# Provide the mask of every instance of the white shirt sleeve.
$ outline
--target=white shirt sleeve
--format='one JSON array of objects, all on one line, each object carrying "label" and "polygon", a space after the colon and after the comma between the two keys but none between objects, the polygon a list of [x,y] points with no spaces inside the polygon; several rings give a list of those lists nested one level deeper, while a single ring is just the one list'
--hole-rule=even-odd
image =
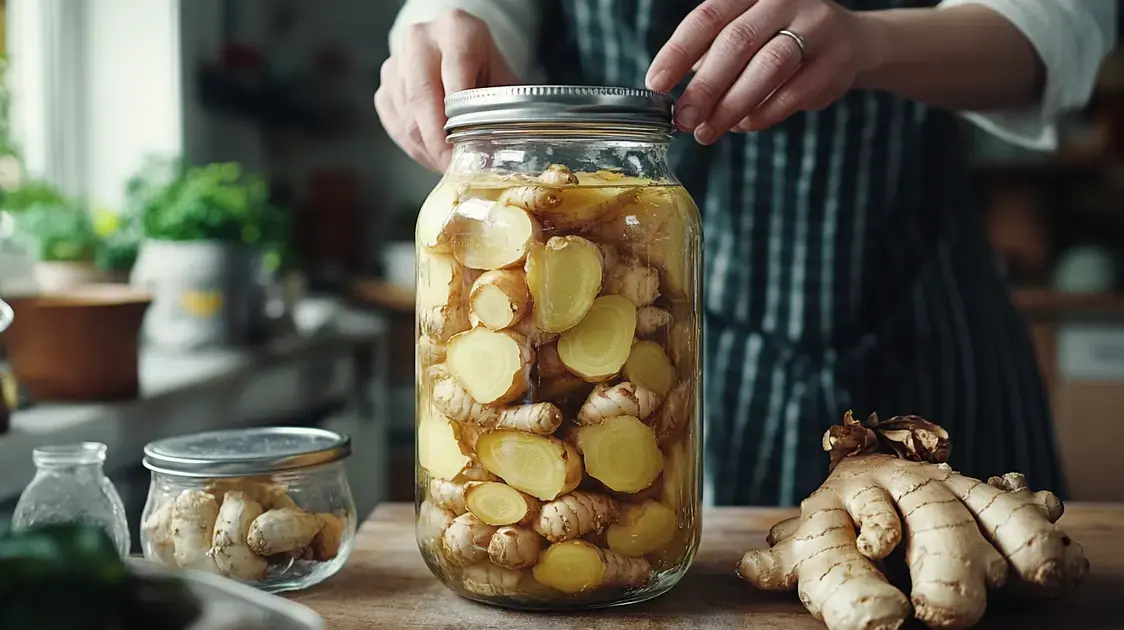
[{"label": "white shirt sleeve", "polygon": [[1113,48],[1116,40],[1116,0],[942,0],[940,7],[968,4],[978,4],[992,9],[1014,24],[1027,37],[1045,66],[1045,84],[1041,102],[1032,108],[1020,111],[986,112],[963,112],[966,118],[986,131],[1008,141],[1031,149],[1054,150],[1057,146],[1056,118],[1063,112],[1083,107],[1091,97],[1102,61]]},{"label": "white shirt sleeve", "polygon": [[533,0],[407,0],[397,16],[389,36],[390,49],[392,54],[400,50],[402,40],[406,35],[408,26],[436,19],[448,10],[459,9],[471,14],[487,24],[498,49],[507,61],[510,68],[521,79],[527,80],[535,69],[536,59],[535,43],[538,38],[541,13],[537,2]]}]

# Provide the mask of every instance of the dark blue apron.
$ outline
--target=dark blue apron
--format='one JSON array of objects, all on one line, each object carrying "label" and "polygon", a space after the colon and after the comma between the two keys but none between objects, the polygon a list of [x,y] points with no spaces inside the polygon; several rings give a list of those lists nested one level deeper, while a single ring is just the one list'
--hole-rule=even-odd
[{"label": "dark blue apron", "polygon": [[[685,134],[672,144],[675,171],[702,208],[705,240],[705,432],[708,499],[718,504],[796,504],[818,486],[826,474],[827,458],[820,448],[820,436],[850,408],[858,415],[920,414],[948,428],[953,441],[952,466],[979,478],[1015,470],[1026,473],[1032,485],[1063,490],[1050,415],[1028,331],[1012,304],[969,190],[956,116],[883,93],[853,92],[824,111],[802,113],[763,133],[727,135],[711,147],[701,147]],[[686,0],[554,0],[544,20],[542,56],[551,82],[642,87],[651,59],[697,2]],[[932,1],[855,0],[841,3],[858,10],[935,5]]]}]

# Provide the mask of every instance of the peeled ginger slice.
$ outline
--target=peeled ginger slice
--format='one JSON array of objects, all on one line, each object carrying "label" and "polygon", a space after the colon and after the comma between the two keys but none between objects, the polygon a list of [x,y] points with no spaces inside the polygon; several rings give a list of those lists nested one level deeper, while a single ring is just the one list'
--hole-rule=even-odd
[{"label": "peeled ginger slice", "polygon": [[445,253],[451,252],[451,240],[453,232],[453,222],[456,208],[467,189],[466,185],[444,182],[431,192],[419,211],[416,229],[416,240],[424,247],[434,252]]},{"label": "peeled ginger slice", "polygon": [[604,581],[606,565],[599,548],[583,540],[572,540],[552,545],[541,554],[538,562],[532,570],[533,577],[543,585],[565,593],[578,593],[600,587]]},{"label": "peeled ginger slice", "polygon": [[662,399],[666,399],[676,382],[676,371],[662,346],[652,341],[639,341],[634,343],[623,369],[624,377],[629,381],[654,393]]},{"label": "peeled ginger slice", "polygon": [[503,483],[493,482],[469,482],[464,489],[464,502],[468,510],[484,523],[497,526],[509,525],[532,520],[538,514],[539,506],[538,500]]},{"label": "peeled ginger slice", "polygon": [[594,243],[579,236],[551,237],[545,245],[532,247],[525,265],[527,283],[534,302],[532,317],[537,328],[548,333],[565,331],[578,324],[591,308],[602,284],[603,265],[601,251]]},{"label": "peeled ginger slice", "polygon": [[476,453],[485,468],[502,479],[512,487],[544,501],[551,500],[576,488],[582,479],[581,457],[573,446],[554,437],[536,435],[519,431],[499,430],[480,435],[476,443]]},{"label": "peeled ginger slice", "polygon": [[676,535],[678,520],[676,514],[669,508],[653,500],[647,500],[640,503],[623,504],[618,521],[609,526],[606,535],[606,540],[610,549],[625,556],[638,557],[660,550],[669,544]]},{"label": "peeled ginger slice", "polygon": [[522,264],[531,245],[539,239],[540,226],[524,209],[481,199],[471,199],[463,202],[457,206],[457,229],[452,241],[452,252],[457,261],[469,269],[488,270],[511,267]]},{"label": "peeled ginger slice", "polygon": [[452,479],[464,469],[470,460],[462,452],[450,421],[445,417],[430,410],[424,410],[418,426],[418,450],[419,464],[434,477],[445,479]]},{"label": "peeled ginger slice", "polygon": [[523,269],[505,269],[485,272],[473,284],[470,292],[471,318],[472,325],[481,324],[493,330],[502,330],[517,323],[530,311],[531,300]]},{"label": "peeled ginger slice", "polygon": [[522,396],[530,386],[530,367],[534,360],[534,352],[529,343],[521,335],[507,331],[493,331],[483,327],[478,327],[455,336],[448,343],[446,357],[447,369],[465,389],[475,401],[481,404],[506,403]]},{"label": "peeled ginger slice", "polygon": [[599,382],[607,380],[618,373],[630,355],[636,327],[636,308],[627,298],[611,295],[597,298],[581,322],[561,335],[557,345],[559,357],[569,371],[589,382]]},{"label": "peeled ginger slice", "polygon": [[583,456],[586,472],[614,492],[635,493],[650,487],[663,470],[663,455],[660,450],[653,430],[633,416],[618,416],[604,420],[601,424],[580,427],[576,430],[577,444]]},{"label": "peeled ginger slice", "polygon": [[552,545],[542,553],[537,564],[532,570],[532,575],[539,583],[565,593],[579,593],[603,586],[636,587],[644,584],[651,578],[651,568],[648,562],[641,558],[631,558],[609,550],[604,550],[584,540],[572,540]]}]

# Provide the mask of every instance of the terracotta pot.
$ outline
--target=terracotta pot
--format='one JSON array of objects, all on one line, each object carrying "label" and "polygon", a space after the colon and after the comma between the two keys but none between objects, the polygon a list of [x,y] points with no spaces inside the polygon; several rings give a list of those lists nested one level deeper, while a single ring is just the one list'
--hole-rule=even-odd
[{"label": "terracotta pot", "polygon": [[87,401],[135,398],[139,393],[139,377],[138,373],[140,328],[151,299],[148,294],[125,285],[96,284],[11,300],[15,315],[10,330],[5,334],[11,366],[15,377],[34,399],[40,401]]}]

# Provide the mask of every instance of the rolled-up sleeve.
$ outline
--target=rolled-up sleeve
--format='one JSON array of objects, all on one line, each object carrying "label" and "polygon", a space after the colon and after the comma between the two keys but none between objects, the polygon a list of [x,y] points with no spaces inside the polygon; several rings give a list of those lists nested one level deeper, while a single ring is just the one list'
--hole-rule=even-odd
[{"label": "rolled-up sleeve", "polygon": [[450,9],[459,9],[475,16],[487,24],[498,49],[516,76],[526,79],[532,75],[536,60],[534,48],[541,16],[537,0],[407,0],[397,16],[389,36],[391,53],[398,52],[410,25],[434,20]]},{"label": "rolled-up sleeve", "polygon": [[1040,102],[1034,107],[1019,111],[977,112],[963,112],[965,117],[985,130],[1011,142],[1033,149],[1052,150],[1057,146],[1056,121],[1060,113],[1083,107],[1091,97],[1102,61],[1116,44],[1116,0],[942,0],[940,7],[968,4],[983,5],[997,12],[1016,26],[1034,47],[1045,68],[1045,84]]}]

